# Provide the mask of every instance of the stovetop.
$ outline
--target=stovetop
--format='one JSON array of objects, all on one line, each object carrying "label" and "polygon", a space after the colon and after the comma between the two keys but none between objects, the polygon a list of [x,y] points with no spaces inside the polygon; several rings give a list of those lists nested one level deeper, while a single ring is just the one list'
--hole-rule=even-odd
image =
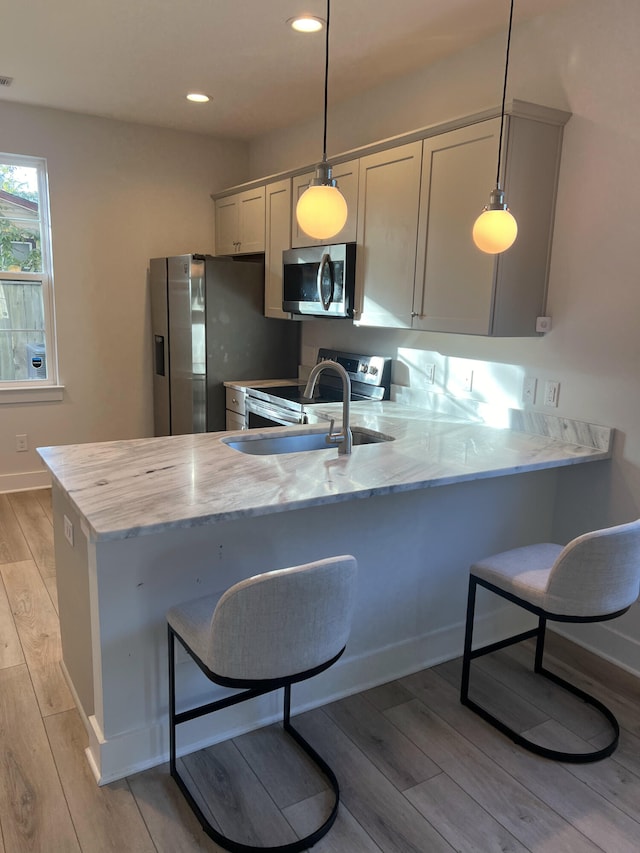
[{"label": "stovetop", "polygon": [[[318,354],[317,364],[331,359],[345,368],[351,380],[351,400],[356,401],[388,399],[390,390],[391,359],[379,356],[368,356],[321,348]],[[248,389],[247,393],[260,399],[281,405],[287,408],[306,408],[312,405],[342,402],[342,379],[333,371],[328,370],[321,373],[312,398],[304,397],[305,385],[271,385]]]}]

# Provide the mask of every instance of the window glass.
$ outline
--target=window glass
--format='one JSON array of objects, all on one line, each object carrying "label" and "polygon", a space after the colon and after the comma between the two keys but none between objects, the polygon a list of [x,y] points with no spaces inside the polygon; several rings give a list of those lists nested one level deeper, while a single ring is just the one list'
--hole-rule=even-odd
[{"label": "window glass", "polygon": [[54,328],[51,255],[46,166],[44,159],[0,153],[0,391],[39,385],[57,384]]},{"label": "window glass", "polygon": [[38,186],[38,170],[34,167],[13,165],[8,163],[0,163],[0,270],[10,272],[42,272],[42,260],[40,204]]},{"label": "window glass", "polygon": [[0,381],[21,381],[47,378],[47,367],[45,337],[45,315],[41,281],[0,281]]}]

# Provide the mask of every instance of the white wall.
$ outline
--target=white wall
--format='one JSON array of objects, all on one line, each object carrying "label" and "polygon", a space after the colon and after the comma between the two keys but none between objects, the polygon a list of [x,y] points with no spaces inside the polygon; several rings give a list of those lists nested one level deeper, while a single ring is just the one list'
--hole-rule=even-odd
[{"label": "white wall", "polygon": [[[343,321],[305,323],[302,344],[312,349],[320,344],[380,350],[395,357],[403,347],[432,351],[442,356],[478,359],[492,363],[516,365],[539,380],[537,408],[542,410],[539,384],[549,377],[562,383],[557,414],[617,427],[613,461],[561,471],[555,510],[555,536],[561,542],[589,528],[627,521],[640,515],[640,280],[638,269],[640,230],[640,111],[636,108],[639,73],[637,46],[640,41],[640,4],[635,0],[581,0],[556,14],[542,17],[514,30],[508,96],[570,110],[573,114],[565,130],[547,310],[553,317],[553,331],[541,339],[491,339],[427,333],[357,329]],[[329,154],[459,115],[476,112],[499,101],[503,38],[493,39],[485,45],[332,109],[329,122]],[[252,175],[271,173],[290,164],[314,161],[321,127],[315,123],[257,140],[251,150]],[[640,614],[638,606],[609,628],[580,629],[579,637],[637,670],[640,657]]]},{"label": "white wall", "polygon": [[[119,439],[152,435],[151,351],[146,274],[149,257],[190,252],[213,251],[213,205],[210,192],[246,179],[249,149],[243,144],[219,141],[207,136],[170,131],[5,102],[0,104],[1,150],[10,153],[35,155],[47,158],[50,187],[59,367],[65,390],[62,403],[0,405],[0,492],[47,481],[34,448],[38,446]],[[30,448],[28,453],[15,453],[15,434],[27,434]]]}]

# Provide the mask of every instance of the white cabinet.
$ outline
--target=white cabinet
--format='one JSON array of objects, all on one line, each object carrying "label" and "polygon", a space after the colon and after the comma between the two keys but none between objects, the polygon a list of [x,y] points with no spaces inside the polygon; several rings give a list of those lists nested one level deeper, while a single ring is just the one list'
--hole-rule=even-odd
[{"label": "white cabinet", "polygon": [[420,203],[413,328],[453,332],[488,333],[493,296],[493,276],[495,258],[478,250],[472,239],[472,226],[495,183],[500,119],[493,119],[426,139],[423,143]]},{"label": "white cabinet", "polygon": [[265,187],[261,186],[215,200],[215,237],[216,255],[252,254],[265,251]]},{"label": "white cabinet", "polygon": [[233,387],[226,387],[226,430],[241,430],[246,429],[246,411],[245,407],[246,399],[246,390],[241,387]]},{"label": "white cabinet", "polygon": [[360,158],[357,236],[358,249],[356,269],[356,307],[354,319],[364,325],[407,328],[411,326],[417,240],[422,142],[417,141]]},{"label": "white cabinet", "polygon": [[[359,170],[359,161],[355,160],[336,165],[333,169],[333,177],[337,180],[338,186],[346,201],[348,212],[347,220],[343,229],[330,239],[330,243],[355,242],[357,234],[358,192]],[[320,245],[328,241],[323,241],[312,238],[299,228],[295,215],[296,206],[300,197],[310,184],[315,175],[315,170],[298,176],[294,176],[292,180],[292,190],[293,200],[291,224],[291,248]]]},{"label": "white cabinet", "polygon": [[519,227],[518,237],[509,251],[491,257],[476,248],[472,239],[472,226],[495,185],[500,125],[500,118],[472,122],[415,142],[360,158],[356,321],[363,325],[498,336],[535,336],[536,317],[544,314],[563,126],[571,114],[515,101],[511,113],[505,117],[502,187]]},{"label": "white cabinet", "polygon": [[495,183],[500,124],[500,119],[484,121],[424,140],[414,310],[412,329],[499,336],[535,336],[536,317],[544,313],[563,125],[569,114],[551,110],[539,116],[509,115],[505,118],[504,174],[502,180],[507,202],[518,223],[518,237],[510,249],[498,255],[488,255],[475,248],[471,234],[473,224]]},{"label": "white cabinet", "polygon": [[291,178],[266,185],[266,224],[265,247],[265,303],[264,310],[265,316],[275,318],[290,318],[290,313],[282,311],[283,291],[283,251],[290,248],[291,222]]}]

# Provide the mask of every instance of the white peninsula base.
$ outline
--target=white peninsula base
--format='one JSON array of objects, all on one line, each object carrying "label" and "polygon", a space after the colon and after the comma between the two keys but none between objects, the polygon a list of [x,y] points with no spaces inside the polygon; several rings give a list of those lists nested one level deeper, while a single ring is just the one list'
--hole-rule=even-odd
[{"label": "white peninsula base", "polygon": [[[353,553],[359,561],[359,590],[352,634],[344,657],[326,673],[292,689],[294,713],[379,684],[461,654],[469,564],[479,557],[499,550],[549,539],[557,469],[552,469],[300,509],[123,539],[93,541],[81,531],[83,523],[64,491],[54,483],[54,520],[64,669],[90,737],[88,757],[100,785],[167,760],[168,744],[167,711],[166,610],[175,603],[219,591],[252,574],[341,553]],[[183,727],[181,748],[185,753],[274,720],[279,712],[279,697],[268,696]],[[200,701],[212,687],[183,653],[178,659],[179,694]],[[509,624],[509,610],[485,614],[485,638],[499,635]],[[64,539],[64,515],[74,524],[74,548]]]}]

